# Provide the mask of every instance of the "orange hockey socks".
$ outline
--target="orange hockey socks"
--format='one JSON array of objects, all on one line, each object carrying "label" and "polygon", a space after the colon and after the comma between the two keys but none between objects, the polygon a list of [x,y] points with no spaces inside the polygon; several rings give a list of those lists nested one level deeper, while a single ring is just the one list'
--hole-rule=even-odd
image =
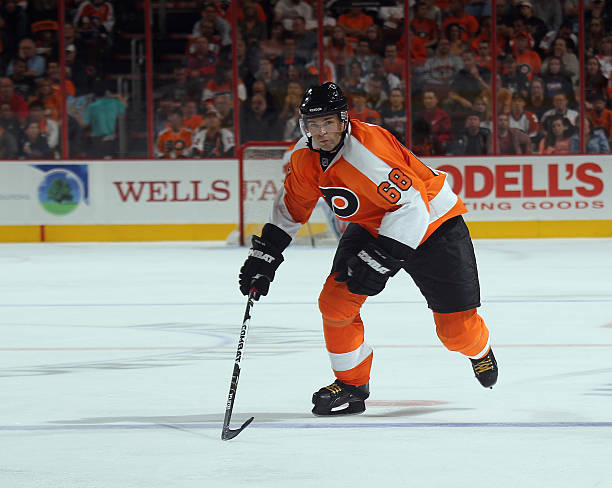
[{"label": "orange hockey socks", "polygon": [[319,298],[319,308],[323,317],[323,327],[326,344],[330,359],[336,378],[347,384],[359,386],[368,383],[373,355],[373,350],[364,342],[364,327],[359,312],[361,306],[367,297],[350,293],[345,283],[336,282],[331,274],[327,279]]},{"label": "orange hockey socks", "polygon": [[489,338],[489,331],[482,318],[476,311],[476,308],[461,312],[449,313],[433,313],[437,334],[441,341],[447,349],[459,352],[473,359],[478,359],[486,355],[490,347]]}]

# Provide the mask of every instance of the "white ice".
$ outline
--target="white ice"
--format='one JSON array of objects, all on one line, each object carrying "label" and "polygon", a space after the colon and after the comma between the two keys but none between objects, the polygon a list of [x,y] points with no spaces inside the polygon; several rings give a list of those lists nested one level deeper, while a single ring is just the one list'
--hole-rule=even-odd
[{"label": "white ice", "polygon": [[363,415],[328,418],[311,416],[311,393],[333,380],[322,337],[317,297],[331,263],[333,248],[290,248],[267,297],[253,307],[232,422],[234,429],[252,415],[256,420],[234,440],[221,441],[220,434],[245,301],[237,289],[237,275],[247,250],[199,243],[111,244],[0,244],[0,488],[142,488],[409,487],[580,488],[612,486],[612,239],[578,239],[574,240],[475,240],[482,290],[482,314],[490,328],[500,369],[499,383],[490,391],[475,381],[468,360],[443,348],[436,335],[430,311],[407,274],[393,278],[383,293],[368,300],[363,310],[367,341],[375,350],[369,406]]}]

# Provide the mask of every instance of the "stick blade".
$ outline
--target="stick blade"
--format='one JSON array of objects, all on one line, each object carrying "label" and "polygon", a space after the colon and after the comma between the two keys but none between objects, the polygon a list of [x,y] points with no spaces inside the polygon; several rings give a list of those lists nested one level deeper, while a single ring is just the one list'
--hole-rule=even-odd
[{"label": "stick blade", "polygon": [[229,440],[234,438],[235,437],[247,427],[254,419],[254,417],[250,417],[239,429],[230,429],[229,426],[225,429],[223,429],[222,434],[221,436],[222,440]]}]

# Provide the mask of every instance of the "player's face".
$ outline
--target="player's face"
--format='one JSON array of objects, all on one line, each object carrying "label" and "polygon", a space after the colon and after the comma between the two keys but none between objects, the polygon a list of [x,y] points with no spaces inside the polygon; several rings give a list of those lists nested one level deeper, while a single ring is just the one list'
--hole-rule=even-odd
[{"label": "player's face", "polygon": [[330,151],[338,145],[341,139],[344,128],[344,124],[337,115],[329,115],[327,116],[317,117],[311,118],[306,120],[306,127],[311,134],[313,140],[317,146],[326,151]]}]

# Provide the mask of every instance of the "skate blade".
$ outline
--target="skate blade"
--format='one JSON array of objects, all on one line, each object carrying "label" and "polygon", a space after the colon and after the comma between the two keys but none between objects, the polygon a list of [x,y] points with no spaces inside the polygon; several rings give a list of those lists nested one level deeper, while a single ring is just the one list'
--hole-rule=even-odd
[{"label": "skate blade", "polygon": [[339,407],[335,410],[325,411],[316,411],[316,407],[312,409],[312,413],[316,416],[325,417],[329,416],[346,415],[357,415],[365,412],[365,406],[364,402],[353,402],[348,404],[343,408]]}]

